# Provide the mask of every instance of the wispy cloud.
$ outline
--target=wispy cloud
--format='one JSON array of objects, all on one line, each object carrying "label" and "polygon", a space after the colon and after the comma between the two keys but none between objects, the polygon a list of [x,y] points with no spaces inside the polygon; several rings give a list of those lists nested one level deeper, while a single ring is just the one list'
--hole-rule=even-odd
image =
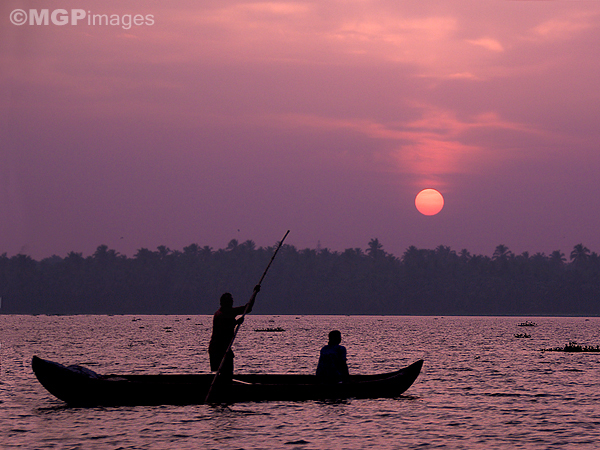
[{"label": "wispy cloud", "polygon": [[467,40],[468,43],[485,48],[486,49],[495,52],[503,52],[504,48],[498,40],[490,38],[481,38],[479,39],[471,40]]},{"label": "wispy cloud", "polygon": [[591,22],[592,16],[577,14],[567,18],[554,18],[543,22],[533,28],[533,34],[541,38],[548,40],[562,40],[572,38],[583,31],[589,29],[593,26]]}]

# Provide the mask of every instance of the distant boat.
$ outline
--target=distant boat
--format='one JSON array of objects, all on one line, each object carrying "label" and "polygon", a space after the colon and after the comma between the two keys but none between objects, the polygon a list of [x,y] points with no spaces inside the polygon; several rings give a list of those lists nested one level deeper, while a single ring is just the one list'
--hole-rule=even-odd
[{"label": "distant boat", "polygon": [[537,326],[537,323],[530,321],[524,321],[526,322],[519,323],[518,326]]},{"label": "distant boat", "polygon": [[276,327],[274,328],[264,328],[254,329],[255,332],[282,332],[286,330],[280,327]]},{"label": "distant boat", "polygon": [[[81,366],[66,366],[34,356],[32,360],[32,368],[39,382],[54,396],[70,405],[81,406],[160,405],[167,404],[182,405],[203,403],[215,374],[101,375]],[[368,375],[350,375],[347,381],[339,383],[322,383],[315,375],[303,374],[235,374],[233,381],[222,390],[216,389],[212,397],[214,402],[225,403],[256,401],[298,401],[328,399],[367,398],[393,398],[401,395],[414,383],[421,371],[424,360],[420,360],[404,368],[393,372]]]},{"label": "distant boat", "polygon": [[514,334],[514,337],[517,338],[531,338],[531,335],[524,333],[520,333],[518,334]]}]

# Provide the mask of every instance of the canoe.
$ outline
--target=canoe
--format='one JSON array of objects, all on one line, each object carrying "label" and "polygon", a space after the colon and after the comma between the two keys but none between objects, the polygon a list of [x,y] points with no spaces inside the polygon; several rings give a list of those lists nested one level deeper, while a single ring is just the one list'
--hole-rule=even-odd
[{"label": "canoe", "polygon": [[[171,374],[101,375],[81,366],[67,366],[33,356],[32,361],[32,368],[39,382],[54,396],[70,405],[81,406],[161,405],[165,404],[178,405],[202,404],[215,374]],[[215,386],[211,395],[211,402],[226,403],[257,401],[295,401],[358,398],[390,398],[399,396],[409,388],[417,378],[422,368],[423,360],[419,360],[409,366],[393,372],[368,375],[350,375],[349,379],[341,383],[321,383],[315,375],[301,374],[235,374],[232,382]]]}]

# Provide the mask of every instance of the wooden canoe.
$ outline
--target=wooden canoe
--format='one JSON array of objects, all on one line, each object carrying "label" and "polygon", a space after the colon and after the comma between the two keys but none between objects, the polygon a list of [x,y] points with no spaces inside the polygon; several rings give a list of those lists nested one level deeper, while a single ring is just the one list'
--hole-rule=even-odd
[{"label": "wooden canoe", "polygon": [[[179,405],[203,403],[214,375],[210,374],[102,375],[80,366],[66,366],[34,356],[32,360],[32,368],[39,382],[54,396],[70,405],[79,406],[158,405],[166,404]],[[369,375],[351,375],[347,381],[341,383],[327,384],[321,383],[315,375],[295,374],[235,374],[232,382],[216,387],[211,395],[211,401],[228,403],[254,401],[295,401],[329,399],[362,398],[387,398],[400,396],[413,384],[421,371],[423,360],[420,360],[398,371]]]}]

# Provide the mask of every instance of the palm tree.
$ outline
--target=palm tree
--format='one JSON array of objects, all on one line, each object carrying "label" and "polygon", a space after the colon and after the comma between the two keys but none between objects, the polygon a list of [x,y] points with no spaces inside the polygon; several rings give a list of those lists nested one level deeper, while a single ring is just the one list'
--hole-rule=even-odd
[{"label": "palm tree", "polygon": [[562,266],[566,261],[565,254],[563,253],[559,250],[555,250],[550,254],[549,259],[551,262],[557,265]]},{"label": "palm tree", "polygon": [[93,255],[94,260],[105,262],[106,261],[113,261],[119,257],[119,253],[112,249],[109,249],[107,245],[99,245]]},{"label": "palm tree", "polygon": [[582,243],[575,245],[570,255],[571,262],[577,266],[579,266],[587,262],[590,257],[590,250],[586,247],[584,247]]},{"label": "palm tree", "polygon": [[457,257],[456,252],[448,246],[440,245],[434,250],[434,256],[435,264],[438,265],[449,266],[456,262]]},{"label": "palm tree", "polygon": [[246,251],[252,252],[256,249],[256,245],[254,241],[252,240],[247,240],[238,246],[240,247],[240,248]]},{"label": "palm tree", "polygon": [[502,244],[497,246],[493,254],[492,259],[495,260],[501,260],[503,261],[508,259],[512,257],[513,253],[509,250],[507,246],[506,246]]},{"label": "palm tree", "polygon": [[171,252],[171,250],[167,247],[163,245],[157,246],[158,254],[161,260],[165,260]]},{"label": "palm tree", "polygon": [[383,249],[383,245],[381,244],[377,238],[376,238],[369,240],[368,246],[367,255],[372,258],[374,259],[385,256],[387,254],[386,253]]},{"label": "palm tree", "polygon": [[199,253],[200,252],[200,248],[197,244],[193,243],[195,244],[191,244],[188,246],[183,248],[183,254],[191,258],[195,258]]}]

